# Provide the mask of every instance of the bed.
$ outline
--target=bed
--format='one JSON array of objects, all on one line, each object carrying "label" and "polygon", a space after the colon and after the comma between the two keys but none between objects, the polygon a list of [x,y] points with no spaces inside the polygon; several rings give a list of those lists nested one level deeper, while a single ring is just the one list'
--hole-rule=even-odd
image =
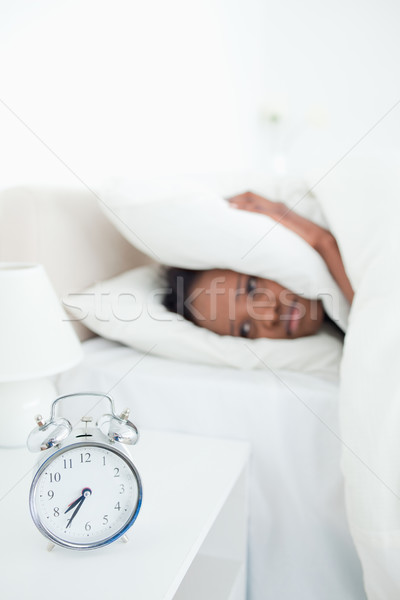
[{"label": "bed", "polygon": [[[265,369],[254,371],[190,364],[153,356],[101,338],[93,338],[81,327],[79,333],[84,343],[85,359],[76,369],[59,376],[59,393],[87,390],[111,393],[119,404],[129,406],[139,427],[185,432],[199,435],[250,440],[252,449],[250,496],[249,579],[249,600],[291,600],[295,597],[306,600],[360,600],[365,598],[361,568],[349,531],[344,504],[343,480],[340,469],[340,447],[338,423],[338,380],[329,381],[315,375]],[[60,296],[149,261],[127,243],[105,219],[88,191],[30,187],[4,191],[0,198],[0,260],[36,261],[44,264]]]}]

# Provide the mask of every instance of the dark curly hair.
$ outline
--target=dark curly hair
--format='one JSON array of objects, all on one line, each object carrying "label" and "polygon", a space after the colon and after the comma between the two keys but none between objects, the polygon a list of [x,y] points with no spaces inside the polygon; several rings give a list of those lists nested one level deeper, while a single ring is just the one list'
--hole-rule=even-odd
[{"label": "dark curly hair", "polygon": [[192,312],[185,302],[189,296],[196,281],[199,276],[203,271],[173,267],[164,267],[163,272],[166,288],[166,293],[162,302],[163,306],[172,312],[179,314],[189,321],[196,323]]}]

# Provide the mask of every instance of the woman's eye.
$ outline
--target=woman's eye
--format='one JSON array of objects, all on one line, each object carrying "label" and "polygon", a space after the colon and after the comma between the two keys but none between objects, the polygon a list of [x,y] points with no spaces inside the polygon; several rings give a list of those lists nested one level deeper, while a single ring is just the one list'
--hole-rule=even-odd
[{"label": "woman's eye", "polygon": [[250,276],[247,283],[247,293],[249,294],[257,289],[257,278],[252,276]]},{"label": "woman's eye", "polygon": [[239,334],[240,332],[240,337],[248,338],[250,333],[251,325],[250,327],[250,322],[247,321],[241,324]]}]

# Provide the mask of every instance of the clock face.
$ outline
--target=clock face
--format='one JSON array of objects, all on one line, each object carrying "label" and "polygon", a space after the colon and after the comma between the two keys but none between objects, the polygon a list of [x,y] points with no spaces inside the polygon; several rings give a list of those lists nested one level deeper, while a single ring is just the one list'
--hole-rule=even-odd
[{"label": "clock face", "polygon": [[63,546],[80,549],[96,548],[110,543],[122,535],[133,523],[140,509],[142,493],[140,479],[135,467],[124,454],[115,448],[98,443],[81,442],[61,449],[44,462],[38,471],[32,483],[30,495],[30,506],[33,519],[40,530],[52,541]]}]

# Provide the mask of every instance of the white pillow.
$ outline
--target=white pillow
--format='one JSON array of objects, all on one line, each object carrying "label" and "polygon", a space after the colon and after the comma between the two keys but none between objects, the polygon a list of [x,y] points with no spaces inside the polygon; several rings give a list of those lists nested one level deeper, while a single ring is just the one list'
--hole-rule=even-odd
[{"label": "white pillow", "polygon": [[[320,298],[328,315],[345,331],[347,324],[349,306],[341,291],[330,274],[323,259],[302,238],[268,217],[231,208],[224,198],[234,192],[238,193],[248,186],[232,180],[230,184],[209,181],[205,184],[193,179],[184,180],[180,178],[147,182],[134,182],[122,179],[110,181],[99,193],[104,202],[102,209],[123,235],[135,246],[155,260],[168,265],[194,269],[226,268],[274,280],[298,294],[310,298]],[[304,207],[310,207],[314,217],[316,204],[309,196],[299,204],[304,213]],[[265,192],[260,183],[255,191]]]},{"label": "white pillow", "polygon": [[106,338],[120,342],[144,352],[182,361],[248,369],[284,369],[311,373],[327,378],[336,379],[343,343],[332,334],[323,329],[317,335],[291,340],[277,340],[263,339],[249,340],[237,337],[220,336],[204,328],[198,327],[177,314],[170,312],[162,305],[165,283],[157,266],[153,265],[138,268],[106,281],[98,283],[79,294],[69,294],[64,300],[64,306],[73,316],[91,330]]}]

